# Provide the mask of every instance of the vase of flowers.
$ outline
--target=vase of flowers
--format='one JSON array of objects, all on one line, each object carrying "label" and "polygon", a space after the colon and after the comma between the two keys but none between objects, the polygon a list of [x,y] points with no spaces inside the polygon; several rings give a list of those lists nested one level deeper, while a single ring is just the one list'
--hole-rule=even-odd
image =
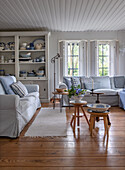
[{"label": "vase of flowers", "polygon": [[85,89],[81,89],[80,86],[79,84],[77,87],[70,86],[72,87],[68,90],[69,94],[69,98],[73,99],[74,100],[76,101],[74,102],[80,102],[81,100],[84,96],[86,92],[86,90]]}]

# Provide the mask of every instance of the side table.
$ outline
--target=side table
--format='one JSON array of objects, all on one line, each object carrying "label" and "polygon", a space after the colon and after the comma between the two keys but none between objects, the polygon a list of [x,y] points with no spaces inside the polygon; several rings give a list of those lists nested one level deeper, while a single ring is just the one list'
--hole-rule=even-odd
[{"label": "side table", "polygon": [[85,112],[83,108],[84,107],[82,106],[87,104],[87,101],[76,102],[74,101],[70,101],[70,105],[71,103],[75,108],[75,110],[71,120],[70,125],[72,126],[73,123],[73,130],[75,133],[76,123],[76,117],[77,119],[77,126],[81,125],[80,124],[80,117],[82,117],[84,116],[79,114],[79,109],[80,107],[84,115],[88,125],[90,125],[87,117]]},{"label": "side table", "polygon": [[[96,94],[97,96],[97,98],[95,103],[100,103],[99,96],[100,95],[105,93],[99,92],[92,92],[89,94],[93,94],[91,95]],[[108,125],[111,125],[110,118],[109,120],[109,115],[107,115]],[[96,121],[98,122],[99,121],[99,117],[96,117]]]},{"label": "side table", "polygon": [[105,130],[105,136],[107,134],[108,137],[109,135],[109,128],[108,124],[107,115],[111,112],[107,111],[103,112],[105,113],[98,112],[94,112],[90,109],[88,109],[88,113],[90,114],[90,134],[92,137],[92,133],[93,127],[95,123],[95,118],[98,117],[103,117]]},{"label": "side table", "polygon": [[64,95],[68,95],[70,93],[66,92],[59,92],[55,91],[51,93],[54,94],[53,99],[53,109],[55,109],[55,108],[56,95],[59,95],[60,108],[60,112],[62,112],[62,108],[61,97]]},{"label": "side table", "polygon": [[90,94],[95,95],[93,94],[97,95],[96,103],[100,103],[99,96],[100,94],[104,94],[105,93],[97,92],[90,92]]}]

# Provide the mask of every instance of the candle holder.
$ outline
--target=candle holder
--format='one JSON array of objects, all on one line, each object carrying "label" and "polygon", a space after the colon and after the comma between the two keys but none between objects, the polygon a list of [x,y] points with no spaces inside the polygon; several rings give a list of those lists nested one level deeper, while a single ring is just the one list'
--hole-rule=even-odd
[{"label": "candle holder", "polygon": [[91,89],[92,93],[92,97],[93,95],[93,93],[94,89]]}]

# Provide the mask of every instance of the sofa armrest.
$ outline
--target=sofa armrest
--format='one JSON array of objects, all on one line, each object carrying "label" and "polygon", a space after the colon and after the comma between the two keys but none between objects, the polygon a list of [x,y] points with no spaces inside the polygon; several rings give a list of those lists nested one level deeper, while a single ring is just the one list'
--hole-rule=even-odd
[{"label": "sofa armrest", "polygon": [[20,98],[18,95],[0,95],[0,110],[9,110],[7,111],[14,109],[16,109],[18,107]]},{"label": "sofa armrest", "polygon": [[26,89],[27,87],[28,93],[36,92],[39,92],[39,85],[35,84],[25,84]]},{"label": "sofa armrest", "polygon": [[59,88],[64,89],[68,89],[67,85],[64,83],[60,83],[59,86]]}]

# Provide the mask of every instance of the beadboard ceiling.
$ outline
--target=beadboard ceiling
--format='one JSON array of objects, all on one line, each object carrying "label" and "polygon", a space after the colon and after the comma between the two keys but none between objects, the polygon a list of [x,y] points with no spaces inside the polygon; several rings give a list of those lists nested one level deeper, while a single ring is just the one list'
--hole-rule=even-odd
[{"label": "beadboard ceiling", "polygon": [[26,31],[53,31],[110,31],[125,30],[125,0],[0,0],[0,31],[10,31],[14,30],[21,31],[25,30]]}]

